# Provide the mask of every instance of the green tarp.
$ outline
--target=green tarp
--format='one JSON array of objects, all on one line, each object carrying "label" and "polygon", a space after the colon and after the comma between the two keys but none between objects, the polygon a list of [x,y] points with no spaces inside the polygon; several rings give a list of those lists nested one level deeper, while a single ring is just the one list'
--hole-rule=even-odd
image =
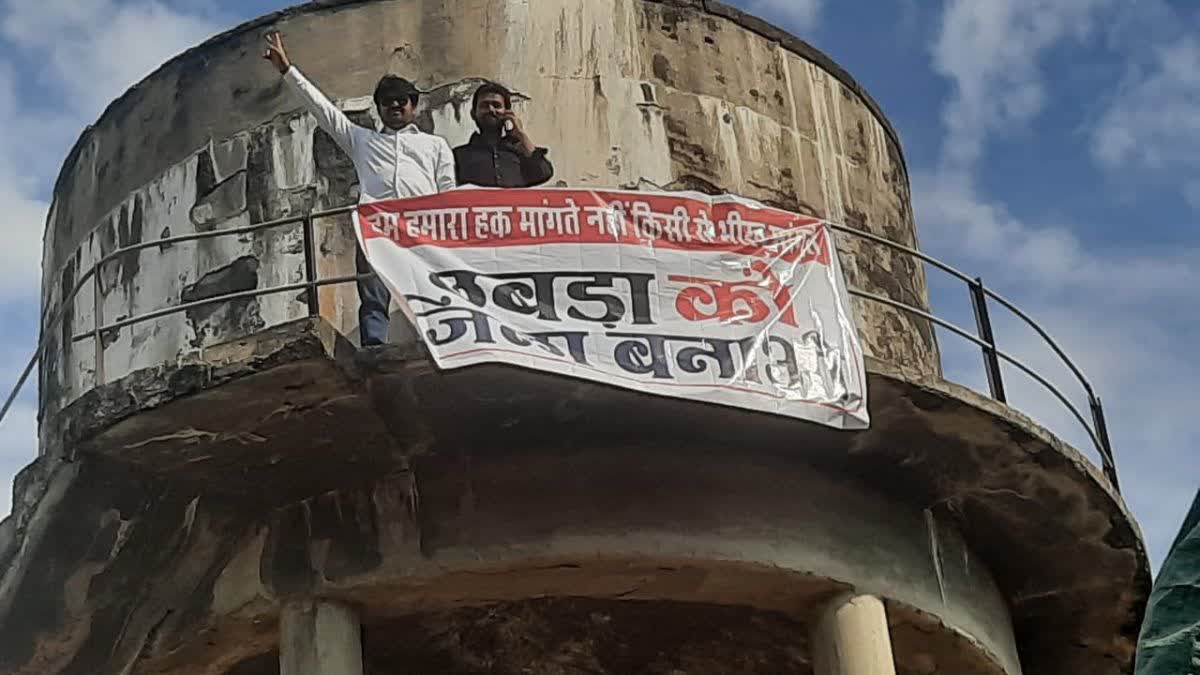
[{"label": "green tarp", "polygon": [[1139,639],[1135,675],[1200,675],[1200,491],[1173,546],[1155,582]]}]

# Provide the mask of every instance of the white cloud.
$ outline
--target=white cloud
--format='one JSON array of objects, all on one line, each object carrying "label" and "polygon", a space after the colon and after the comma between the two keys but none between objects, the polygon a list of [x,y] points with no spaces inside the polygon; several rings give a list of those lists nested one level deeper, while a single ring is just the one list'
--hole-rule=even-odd
[{"label": "white cloud", "polygon": [[1188,195],[1196,192],[1196,175],[1200,167],[1200,41],[1189,35],[1155,50],[1153,60],[1149,67],[1136,69],[1121,85],[1093,131],[1093,154],[1102,165],[1115,170],[1147,170],[1153,172],[1171,172],[1172,178],[1178,178],[1176,171],[1186,172]]},{"label": "white cloud", "polygon": [[[59,163],[82,129],[96,118],[105,105],[171,56],[215,33],[219,26],[199,13],[203,8],[181,11],[155,0],[0,0],[0,39],[6,48],[0,61],[0,175],[0,213],[4,214],[5,245],[0,248],[0,311],[17,315],[36,314],[40,273],[41,241],[50,189]],[[11,476],[36,456],[36,410],[28,391],[0,426],[0,518],[9,510]],[[0,366],[0,398],[6,397],[33,345],[35,330],[9,323],[0,332],[0,354],[6,359]],[[21,78],[17,63],[38,69]]]},{"label": "white cloud", "polygon": [[[1029,223],[966,185],[926,176],[916,176],[914,193],[927,251],[978,275],[1036,319],[1080,367],[1104,400],[1125,494],[1146,532],[1153,560],[1160,562],[1196,489],[1195,447],[1200,447],[1200,434],[1188,423],[1197,404],[1194,383],[1200,380],[1200,366],[1186,357],[1200,339],[1200,316],[1192,310],[1200,283],[1200,252],[1149,246],[1140,251],[1107,250],[1082,241],[1068,226]],[[1087,399],[1073,375],[1031,329],[993,304],[993,318],[999,347],[1019,358],[1054,383],[1088,417]],[[1010,404],[1036,419],[1099,463],[1090,441],[1077,422],[1053,395],[1013,368],[1005,368]],[[984,390],[979,350],[957,344],[957,336],[943,339],[946,376]],[[973,326],[972,316],[948,317],[935,295],[935,310],[963,326]]]},{"label": "white cloud", "polygon": [[951,80],[956,88],[943,113],[947,136],[943,160],[951,169],[972,168],[980,158],[987,135],[1028,121],[1043,108],[1045,94],[1038,64],[1043,53],[1065,38],[1079,38],[1087,34],[1097,11],[1111,4],[1112,0],[948,0],[944,10],[940,34],[933,51],[934,70]]},{"label": "white cloud", "polygon": [[33,405],[17,403],[0,425],[0,475],[7,477],[0,485],[0,521],[10,513],[12,496],[11,481],[13,475],[36,458],[38,449],[36,410]]},{"label": "white cloud", "polygon": [[814,29],[819,19],[822,4],[822,0],[742,0],[732,3],[742,7],[749,12],[776,23],[783,28],[796,33]]},{"label": "white cloud", "polygon": [[[1200,337],[1200,315],[1181,309],[1194,306],[1196,288],[1200,287],[1200,249],[1156,246],[1151,240],[1134,248],[1112,248],[1082,236],[1090,223],[1032,222],[986,194],[977,181],[977,170],[992,135],[1023,129],[1046,105],[1042,64],[1052,52],[1089,36],[1101,12],[1117,5],[1111,0],[947,0],[933,56],[934,69],[952,82],[954,90],[943,111],[946,134],[938,168],[913,175],[916,211],[927,250],[982,276],[1039,320],[1083,369],[1105,402],[1126,497],[1141,520],[1154,560],[1160,562],[1194,493],[1196,459],[1188,454],[1200,443],[1200,435],[1187,422],[1197,401],[1191,384],[1200,379],[1200,368],[1183,357]],[[1177,140],[1200,127],[1200,86],[1200,49],[1183,41],[1161,51],[1157,70],[1147,78],[1128,80],[1096,133],[1095,156],[1111,165],[1130,161],[1146,168],[1174,165],[1200,148],[1196,139]],[[1086,400],[1070,373],[1032,331],[1001,313],[994,317],[999,345],[1046,375],[1087,414]],[[1078,424],[1051,394],[1010,368],[1007,380],[1011,402],[1086,452],[1090,444]],[[978,350],[954,346],[947,348],[947,375],[981,386]],[[1163,118],[1145,127],[1144,118],[1164,113]],[[970,316],[961,318],[960,325],[972,325]],[[1199,176],[1193,190],[1200,201]]]},{"label": "white cloud", "polygon": [[44,65],[45,74],[61,92],[68,106],[88,118],[95,117],[106,104],[178,52],[214,34],[218,26],[198,14],[183,13],[155,0],[120,2],[114,0],[9,0],[0,32],[28,55],[36,55]]},{"label": "white cloud", "polygon": [[53,104],[35,98],[19,81],[13,61],[0,60],[0,127],[6,130],[0,138],[0,212],[5,214],[6,245],[0,248],[0,299],[27,298],[34,303],[40,275],[41,241],[51,182],[69,145],[109,102],[173,54],[215,32],[217,26],[198,16],[179,13],[156,1],[118,3],[113,0],[0,0],[0,33],[19,53],[20,62],[43,64],[37,80],[51,93]]},{"label": "white cloud", "polygon": [[0,298],[11,297],[26,298],[32,302],[36,302],[40,277],[42,244],[41,235],[48,205],[44,202],[31,198],[20,190],[13,187],[10,177],[0,170],[0,212],[7,223],[5,243],[0,249]]},{"label": "white cloud", "polygon": [[939,173],[917,173],[912,178],[924,241],[954,243],[954,254],[983,262],[1004,262],[995,271],[997,280],[1045,295],[1052,292],[1077,291],[1102,291],[1106,301],[1131,302],[1151,298],[1157,303],[1174,302],[1191,298],[1200,286],[1200,248],[1145,246],[1141,249],[1125,248],[1105,252],[1088,245],[1078,235],[1079,228],[1060,223],[1030,224],[1013,215],[1003,204],[988,201],[973,183]]},{"label": "white cloud", "polygon": [[36,299],[40,268],[41,238],[47,207],[46,201],[38,197],[43,186],[37,175],[51,170],[52,161],[46,158],[46,145],[53,142],[54,134],[66,132],[55,116],[41,116],[22,110],[13,70],[7,63],[0,61],[0,124],[7,132],[0,137],[0,213],[4,214],[6,242],[0,249],[0,301],[15,298]]}]

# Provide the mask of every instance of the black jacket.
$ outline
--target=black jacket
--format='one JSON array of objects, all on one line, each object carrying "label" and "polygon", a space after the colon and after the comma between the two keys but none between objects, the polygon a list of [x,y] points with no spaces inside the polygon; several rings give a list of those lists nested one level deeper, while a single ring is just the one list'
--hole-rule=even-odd
[{"label": "black jacket", "polygon": [[544,148],[539,148],[528,158],[521,155],[516,141],[509,137],[502,138],[496,146],[491,144],[478,133],[474,133],[468,143],[454,149],[458,185],[469,184],[484,187],[521,188],[538,186],[550,180],[554,173],[553,166],[546,157],[548,151]]}]

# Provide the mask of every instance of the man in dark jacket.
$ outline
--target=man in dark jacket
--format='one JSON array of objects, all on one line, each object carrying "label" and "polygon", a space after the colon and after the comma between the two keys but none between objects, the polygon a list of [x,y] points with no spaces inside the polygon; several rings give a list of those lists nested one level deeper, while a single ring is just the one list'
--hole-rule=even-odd
[{"label": "man in dark jacket", "polygon": [[535,146],[512,109],[512,93],[500,84],[488,82],[478,88],[472,100],[472,116],[479,130],[473,134],[468,143],[454,149],[458,184],[485,187],[520,188],[539,186],[553,178],[553,167],[546,157],[548,150]]}]

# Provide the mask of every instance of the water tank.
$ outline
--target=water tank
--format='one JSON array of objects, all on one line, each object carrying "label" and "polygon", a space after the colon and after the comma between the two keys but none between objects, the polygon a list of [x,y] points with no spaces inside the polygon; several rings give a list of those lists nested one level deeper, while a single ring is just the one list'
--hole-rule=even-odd
[{"label": "water tank", "polygon": [[[114,102],[79,139],[57,179],[45,236],[40,457],[18,480],[14,514],[0,529],[0,670],[17,673],[730,673],[1127,673],[1150,578],[1141,535],[1112,481],[1082,455],[1007,405],[942,379],[929,310],[923,263],[878,239],[917,248],[908,175],[897,134],[868,93],[827,55],[757,18],[709,0],[321,0],[252,21],[179,55]],[[354,274],[354,238],[346,216],[319,218],[308,241],[298,218],[355,201],[354,169],[261,57],[263,34],[281,30],[293,61],[360,124],[373,125],[370,93],[383,73],[402,73],[425,91],[419,125],[457,145],[471,133],[470,94],[484,78],[511,86],[527,130],[551,152],[558,186],[735,193],[875,236],[837,236],[868,360],[872,429],[845,433],[790,419],[662,398],[497,365],[441,372],[402,326],[385,349],[358,349],[354,284],[306,288],[306,248],[324,280]]]}]

